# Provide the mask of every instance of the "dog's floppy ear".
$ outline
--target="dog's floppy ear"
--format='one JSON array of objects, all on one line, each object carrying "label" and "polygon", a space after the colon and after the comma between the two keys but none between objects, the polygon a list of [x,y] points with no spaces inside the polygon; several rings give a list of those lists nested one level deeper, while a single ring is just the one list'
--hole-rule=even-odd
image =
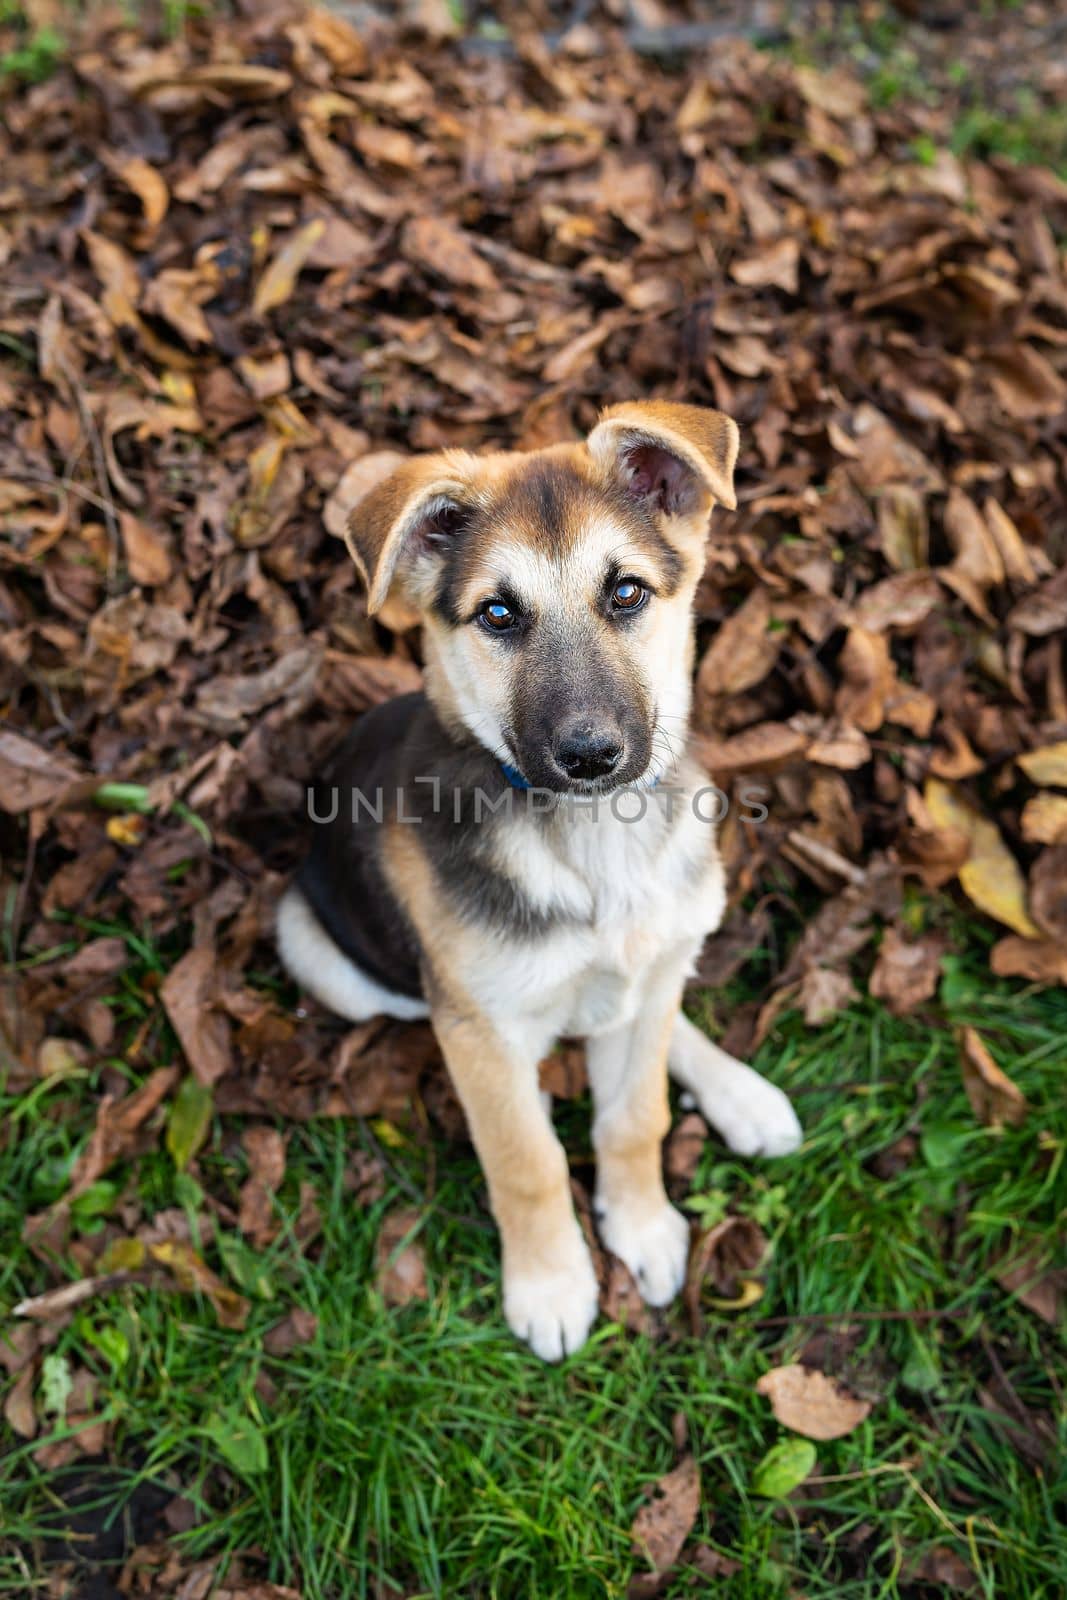
[{"label": "dog's floppy ear", "polygon": [[349,516],[345,534],[346,544],[367,585],[369,614],[378,613],[387,599],[393,582],[422,556],[445,546],[458,534],[468,515],[465,500],[468,491],[462,478],[444,456],[417,457],[403,463],[359,500]]},{"label": "dog's floppy ear", "polygon": [[672,521],[691,522],[702,533],[714,501],[736,510],[733,475],[739,447],[737,423],[720,411],[678,403],[650,401],[624,403],[607,408],[588,437],[587,447],[596,464],[619,481],[629,496]]}]

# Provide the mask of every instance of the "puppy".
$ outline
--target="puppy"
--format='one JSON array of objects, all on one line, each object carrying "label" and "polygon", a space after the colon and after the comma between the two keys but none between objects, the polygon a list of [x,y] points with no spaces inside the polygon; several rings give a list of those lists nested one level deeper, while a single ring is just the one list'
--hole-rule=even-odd
[{"label": "puppy", "polygon": [[303,987],[345,1018],[430,1016],[481,1161],[502,1243],[504,1312],[511,1329],[549,1362],[581,1346],[597,1313],[597,1281],[572,1207],[566,1160],[538,1087],[538,1065],[561,1035],[586,1039],[597,1172],[595,1210],[604,1244],[627,1264],[648,1304],[665,1305],[681,1288],[687,1264],[688,1227],[663,1190],[660,1145],[669,1127],[668,1072],[689,1091],[731,1150],[769,1157],[796,1149],[801,1129],[785,1095],[711,1043],[679,1010],[684,980],[706,936],[720,924],[726,893],[704,775],[685,752],[693,649],[692,604],[713,504],[733,509],[738,427],[720,412],[656,401],[610,407],[583,443],[481,457],[455,450],[406,461],[354,509],[346,540],[367,585],[369,613],[399,608],[422,621],[426,690],[379,706],[361,718],[315,803],[312,853],[279,907],[278,936],[284,964]]}]

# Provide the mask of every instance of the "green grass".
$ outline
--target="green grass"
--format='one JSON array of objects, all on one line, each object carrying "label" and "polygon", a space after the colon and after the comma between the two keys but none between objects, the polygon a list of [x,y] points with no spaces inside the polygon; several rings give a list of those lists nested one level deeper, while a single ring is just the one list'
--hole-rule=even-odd
[{"label": "green grass", "polygon": [[[811,1600],[920,1595],[907,1576],[932,1546],[948,1546],[972,1565],[981,1596],[1049,1600],[1062,1595],[1067,1558],[1063,1457],[1035,1473],[979,1397],[997,1363],[1030,1410],[1056,1420],[1062,1437],[1063,1334],[1049,1328],[998,1286],[990,1269],[1008,1240],[1027,1240],[1052,1255],[1062,1237],[1065,1203],[1067,996],[990,981],[980,961],[950,960],[934,1019],[898,1021],[864,1001],[817,1034],[787,1015],[756,1062],[794,1095],[808,1133],[801,1154],[777,1163],[741,1163],[710,1140],[691,1189],[705,1215],[729,1209],[757,1217],[774,1245],[763,1298],[746,1312],[714,1314],[703,1337],[692,1338],[677,1307],[645,1338],[600,1323],[587,1347],[558,1369],[545,1368],[512,1340],[499,1314],[497,1257],[476,1164],[468,1148],[406,1135],[389,1143],[386,1196],[367,1210],[346,1181],[352,1155],[375,1136],[354,1122],[326,1122],[290,1129],[288,1173],[277,1206],[286,1228],[262,1258],[235,1239],[207,1253],[214,1268],[254,1298],[246,1329],[223,1331],[206,1303],[138,1286],[116,1292],[78,1311],[51,1351],[50,1380],[69,1362],[93,1369],[121,1465],[97,1492],[111,1512],[141,1482],[179,1489],[197,1505],[199,1524],[180,1541],[189,1557],[259,1549],[264,1573],[315,1600],[378,1594],[517,1597],[622,1596],[635,1569],[628,1530],[647,1485],[673,1465],[672,1417],[684,1414],[702,1475],[702,1508],[694,1535],[743,1565],[718,1587],[733,1600],[802,1593]],[[755,1465],[783,1434],[754,1383],[825,1327],[803,1317],[881,1311],[951,1314],[855,1323],[859,1341],[839,1364],[878,1404],[856,1433],[818,1448],[817,1480],[788,1502],[761,1501],[749,1489]],[[50,1281],[19,1239],[23,1216],[57,1199],[88,1130],[97,1089],[92,1072],[0,1104],[0,1328],[13,1302]],[[133,1192],[148,1215],[175,1203],[199,1215],[203,1191],[231,1207],[246,1173],[237,1118],[217,1118],[193,1174],[178,1174],[163,1147],[109,1174],[77,1220],[84,1233]],[[50,1476],[0,1423],[0,1593],[27,1596],[64,1521],[63,1476]],[[962,1089],[950,1026],[974,1022],[1035,1107],[1024,1127],[997,1133],[977,1123]],[[389,1310],[374,1287],[373,1249],[382,1213],[432,1189],[417,1226],[428,1259],[429,1301]],[[282,1358],[266,1354],[262,1335],[294,1304],[317,1313],[318,1335]],[[301,1181],[313,1184],[325,1228],[308,1253],[293,1238]],[[564,1105],[556,1117],[577,1170],[589,1163],[587,1107]],[[877,1178],[871,1160],[907,1133],[917,1137],[913,1158],[892,1176]],[[233,1468],[234,1424],[266,1451],[266,1471]],[[694,1009],[707,1022],[750,992],[737,985]],[[131,1021],[140,1006],[133,981],[115,1001]],[[692,1592],[681,1574],[664,1593]]]}]

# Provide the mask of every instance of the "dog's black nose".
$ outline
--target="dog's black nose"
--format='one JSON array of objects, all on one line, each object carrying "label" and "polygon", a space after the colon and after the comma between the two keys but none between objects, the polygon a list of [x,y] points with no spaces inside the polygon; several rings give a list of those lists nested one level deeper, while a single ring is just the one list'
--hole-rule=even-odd
[{"label": "dog's black nose", "polygon": [[615,770],[622,759],[623,747],[616,731],[584,726],[562,732],[556,737],[554,753],[559,767],[573,780],[588,781],[606,776]]}]

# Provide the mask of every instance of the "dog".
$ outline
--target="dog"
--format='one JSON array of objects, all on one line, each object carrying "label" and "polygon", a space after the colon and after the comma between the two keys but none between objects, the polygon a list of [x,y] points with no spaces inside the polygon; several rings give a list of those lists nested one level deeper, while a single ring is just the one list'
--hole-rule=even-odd
[{"label": "dog", "polygon": [[333,810],[316,790],[314,846],[278,910],[279,951],[292,977],[325,1005],[348,1019],[430,1017],[483,1168],[502,1247],[503,1306],[508,1325],[541,1358],[553,1362],[581,1347],[597,1314],[597,1278],[571,1202],[567,1163],[539,1088],[538,1065],[561,1037],[584,1038],[594,1111],[595,1213],[602,1242],[628,1266],[646,1303],[662,1307],[678,1293],[686,1274],[689,1226],[665,1195],[660,1148],[669,1127],[668,1073],[691,1095],[730,1149],[745,1155],[779,1156],[799,1146],[801,1127],[785,1094],[709,1041],[680,1011],[683,984],[706,936],[719,926],[725,905],[724,874],[707,808],[693,803],[708,779],[685,752],[694,648],[692,606],[713,506],[737,509],[732,478],[740,441],[736,424],[719,411],[652,400],[611,406],[582,443],[481,456],[454,449],[405,461],[354,508],[345,540],[366,584],[368,612],[422,621],[425,691],[381,704],[360,718],[332,772]]}]

